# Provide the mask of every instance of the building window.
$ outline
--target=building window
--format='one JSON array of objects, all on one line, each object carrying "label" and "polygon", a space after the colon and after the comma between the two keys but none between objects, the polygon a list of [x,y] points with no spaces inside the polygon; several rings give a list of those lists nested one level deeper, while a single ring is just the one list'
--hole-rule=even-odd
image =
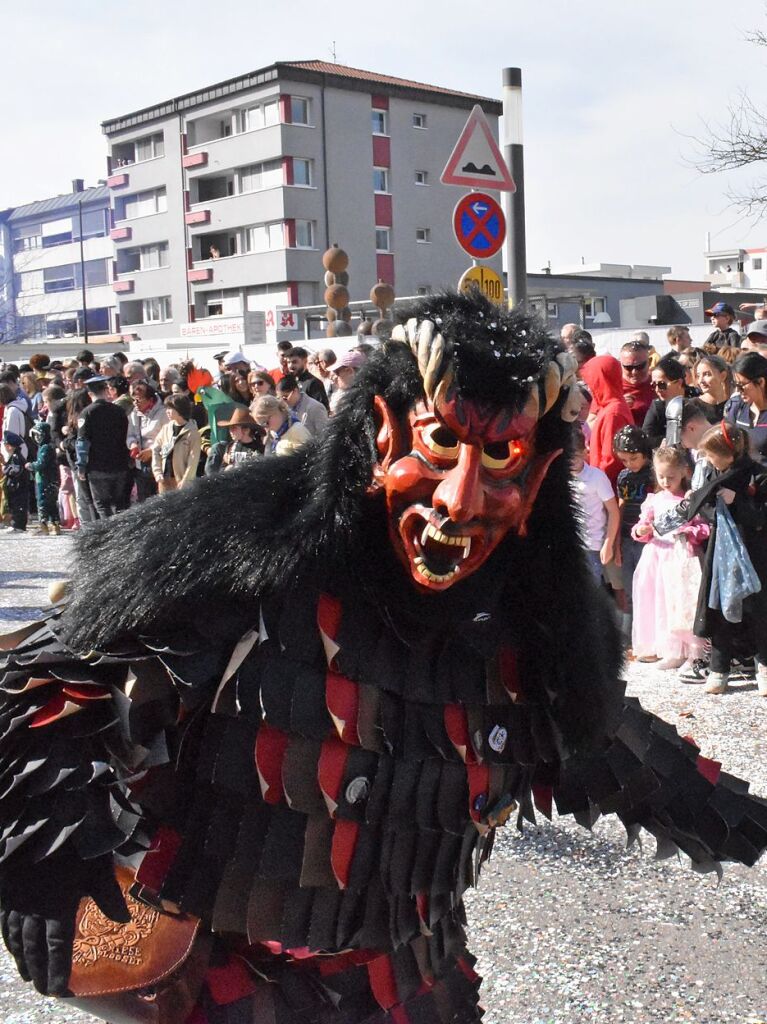
[{"label": "building window", "polygon": [[246,231],[246,252],[259,252],[284,248],[284,233],[282,221],[251,226]]},{"label": "building window", "polygon": [[293,124],[304,125],[309,125],[310,121],[309,117],[310,111],[310,100],[306,98],[293,96],[291,98],[291,120]]},{"label": "building window", "polygon": [[13,229],[13,251],[16,253],[30,250],[40,248],[42,244],[42,230],[40,222],[22,227],[17,227]]},{"label": "building window", "polygon": [[130,141],[116,144],[112,150],[112,167],[117,168],[164,156],[164,136],[162,131]]},{"label": "building window", "polygon": [[46,248],[68,243],[73,240],[72,221],[72,217],[68,217],[43,223],[41,228],[42,238],[42,246]]},{"label": "building window", "polygon": [[427,117],[425,113],[414,112],[412,116],[412,124],[414,128],[421,129],[427,129]]},{"label": "building window", "polygon": [[761,270],[763,263],[762,258],[754,258],[752,265],[754,270]]},{"label": "building window", "polygon": [[[106,217],[107,210],[82,211],[82,236],[84,240],[91,237],[103,237],[107,235],[108,231]],[[72,217],[73,233],[73,239],[77,241],[80,237],[80,218],[78,214]]]},{"label": "building window", "polygon": [[204,309],[198,309],[198,313],[205,317],[228,316],[242,316],[242,297],[238,288],[225,290],[205,292],[199,298],[204,305]]},{"label": "building window", "polygon": [[594,299],[584,301],[584,316],[588,319],[592,319],[598,314],[606,311],[606,298],[592,298]]},{"label": "building window", "polygon": [[428,285],[417,286],[417,295],[428,295],[432,294],[432,286],[427,284]]},{"label": "building window", "polygon": [[381,193],[388,193],[389,189],[389,172],[387,168],[373,168],[373,182],[374,192]]},{"label": "building window", "polygon": [[376,227],[375,231],[376,249],[377,252],[391,252],[391,229],[387,227]]},{"label": "building window", "polygon": [[144,246],[121,249],[116,252],[117,268],[117,273],[122,274],[161,268],[169,265],[168,242],[160,242]]},{"label": "building window", "polygon": [[430,243],[431,239],[430,234],[430,228],[416,228],[416,241],[419,243]]},{"label": "building window", "polygon": [[167,296],[162,297],[143,299],[143,323],[153,323],[166,322],[171,320],[171,298]]},{"label": "building window", "polygon": [[551,319],[558,319],[559,316],[558,303],[554,302],[547,302],[547,316]]},{"label": "building window", "polygon": [[43,273],[44,277],[44,289],[45,293],[50,293],[74,290],[75,286],[75,279],[74,266],[70,264],[62,266],[44,269]]},{"label": "building window", "polygon": [[281,160],[273,160],[262,163],[250,165],[243,168],[238,171],[239,193],[247,193],[280,186],[283,184]]},{"label": "building window", "polygon": [[308,159],[298,158],[293,158],[293,184],[301,186],[312,186],[313,182],[312,177],[312,161]]},{"label": "building window", "polygon": [[115,207],[116,219],[121,220],[134,219],[167,211],[167,196],[166,189],[164,188],[142,192],[116,200]]},{"label": "building window", "polygon": [[415,183],[418,185],[428,185],[428,172],[425,170],[415,170]]},{"label": "building window", "polygon": [[23,293],[30,294],[43,292],[44,288],[44,278],[42,270],[34,270],[36,271],[23,272],[17,275],[17,289],[19,293]]},{"label": "building window", "polygon": [[[86,288],[98,287],[106,285],[109,281],[108,268],[108,261],[104,259],[86,261],[84,265],[85,275],[85,282]],[[78,289],[82,286],[82,277],[81,266],[79,263],[74,265],[75,284]]]},{"label": "building window", "polygon": [[314,222],[306,220],[295,220],[295,242],[296,248],[314,249]]},{"label": "building window", "polygon": [[388,111],[373,109],[371,113],[372,133],[376,135],[388,135]]},{"label": "building window", "polygon": [[279,123],[279,105],[277,99],[264,103],[263,108],[264,126],[267,127],[275,125]]}]

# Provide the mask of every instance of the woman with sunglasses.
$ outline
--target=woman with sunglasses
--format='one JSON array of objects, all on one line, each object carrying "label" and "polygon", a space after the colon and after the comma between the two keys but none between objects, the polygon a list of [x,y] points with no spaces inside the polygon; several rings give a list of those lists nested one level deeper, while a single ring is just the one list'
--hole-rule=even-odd
[{"label": "woman with sunglasses", "polygon": [[734,386],[736,392],[728,402],[725,412],[725,419],[743,429],[749,435],[750,453],[751,458],[767,467],[767,358],[756,352],[751,351],[739,356],[733,366]]},{"label": "woman with sunglasses", "polygon": [[267,371],[251,371],[248,375],[248,384],[253,401],[262,395],[270,394],[275,395],[275,385],[273,377]]},{"label": "woman with sunglasses", "polygon": [[643,425],[643,430],[648,436],[653,449],[659,447],[666,435],[666,405],[673,397],[685,397],[685,369],[677,360],[674,355],[668,354],[661,358],[651,374],[651,384],[655,397],[646,414]]}]

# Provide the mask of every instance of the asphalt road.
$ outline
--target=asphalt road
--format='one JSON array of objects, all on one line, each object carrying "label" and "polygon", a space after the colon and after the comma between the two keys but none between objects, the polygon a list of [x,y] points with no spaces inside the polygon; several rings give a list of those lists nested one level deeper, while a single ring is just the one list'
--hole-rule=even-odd
[{"label": "asphalt road", "polygon": [[[502,829],[478,891],[470,895],[468,906],[472,945],[485,980],[481,994],[488,1024],[652,1024],[686,1022],[708,1024],[767,1024],[767,981],[764,969],[767,875],[762,865],[753,870],[729,866],[720,885],[714,875],[699,876],[680,860],[654,862],[655,842],[647,835],[642,847],[626,852],[622,829],[616,821],[600,820],[591,835],[566,819],[544,821],[520,835],[510,828]],[[628,671],[629,689],[648,708],[695,737],[705,754],[722,761],[726,769],[752,780],[752,791],[767,796],[767,700],[757,698],[754,687],[744,684],[722,698],[704,695],[699,687],[683,685],[650,666],[631,665]],[[48,584],[64,574],[69,548],[69,539],[0,534],[0,630],[7,631],[17,622],[35,617],[45,603]],[[6,1024],[75,1024],[89,1019],[62,1004],[39,997],[18,979],[7,955],[0,953],[0,1020]]]}]

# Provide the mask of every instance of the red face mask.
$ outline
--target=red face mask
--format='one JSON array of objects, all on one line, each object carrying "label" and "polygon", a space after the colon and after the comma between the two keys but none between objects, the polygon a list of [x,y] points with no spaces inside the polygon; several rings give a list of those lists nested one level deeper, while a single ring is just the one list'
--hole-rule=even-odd
[{"label": "red face mask", "polygon": [[398,554],[419,586],[432,590],[443,590],[478,570],[510,530],[524,537],[528,517],[548,468],[562,450],[535,456],[536,420],[525,414],[483,409],[472,403],[453,398],[434,407],[430,401],[419,406],[409,414],[410,452],[401,455],[403,445],[384,402],[376,405],[385,420],[377,439],[382,460],[375,477],[385,491],[391,540]]}]

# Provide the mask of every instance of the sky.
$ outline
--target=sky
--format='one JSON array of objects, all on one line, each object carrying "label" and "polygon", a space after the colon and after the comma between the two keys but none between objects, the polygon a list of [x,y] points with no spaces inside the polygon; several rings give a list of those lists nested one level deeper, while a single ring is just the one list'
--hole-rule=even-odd
[{"label": "sky", "polygon": [[767,246],[767,223],[745,219],[729,202],[727,191],[759,178],[758,168],[706,177],[695,168],[696,138],[705,140],[743,92],[767,111],[767,50],[747,41],[750,30],[767,28],[765,0],[736,0],[724,10],[720,0],[579,0],[485,0],[476,6],[452,0],[437,3],[391,0],[386,4],[308,0],[134,0],[124,5],[96,0],[26,0],[25,5],[2,0],[4,87],[0,95],[4,159],[0,160],[0,209],[69,191],[71,179],[81,177],[93,185],[107,173],[101,121],[282,60],[332,59],[333,46],[339,63],[500,99],[502,67],[520,66],[523,77],[526,210],[529,270],[592,262],[670,265],[675,277],[700,278],[707,231],[713,248]]}]

